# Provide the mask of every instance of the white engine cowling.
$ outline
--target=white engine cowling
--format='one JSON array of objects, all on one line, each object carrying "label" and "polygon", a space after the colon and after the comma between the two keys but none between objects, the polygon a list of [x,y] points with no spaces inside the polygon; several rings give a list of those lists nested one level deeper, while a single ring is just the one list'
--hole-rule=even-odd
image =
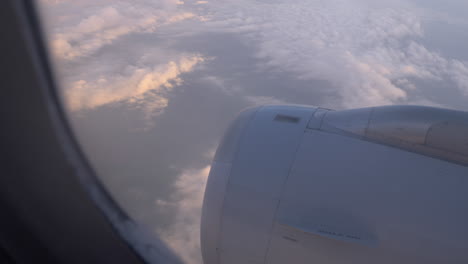
[{"label": "white engine cowling", "polygon": [[468,114],[464,112],[425,107],[407,106],[378,107],[339,111],[303,106],[264,106],[246,110],[233,122],[219,146],[211,168],[204,199],[201,230],[201,245],[205,264],[290,263],[294,264],[311,263],[331,264],[352,263],[368,264],[380,263],[468,263]]}]

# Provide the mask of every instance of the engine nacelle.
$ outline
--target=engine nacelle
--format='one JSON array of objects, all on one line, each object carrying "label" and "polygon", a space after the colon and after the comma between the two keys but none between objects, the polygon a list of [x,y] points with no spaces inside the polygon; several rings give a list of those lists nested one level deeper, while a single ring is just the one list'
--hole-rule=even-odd
[{"label": "engine nacelle", "polygon": [[293,264],[312,263],[331,264],[354,263],[366,264],[385,263],[468,263],[468,113],[428,107],[406,106],[390,106],[338,111],[302,106],[264,106],[246,110],[232,123],[219,146],[211,168],[204,199],[201,230],[201,245],[205,264],[289,263]]}]

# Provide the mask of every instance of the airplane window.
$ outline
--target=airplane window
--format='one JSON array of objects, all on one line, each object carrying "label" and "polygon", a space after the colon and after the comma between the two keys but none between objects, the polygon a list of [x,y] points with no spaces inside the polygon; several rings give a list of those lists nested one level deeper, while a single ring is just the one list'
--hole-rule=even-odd
[{"label": "airplane window", "polygon": [[[37,0],[64,106],[80,144],[100,179],[120,206],[151,235],[161,238],[186,264],[203,264],[200,241],[201,211],[206,183],[218,145],[228,128],[227,139],[240,143],[241,130],[250,124],[257,107],[250,110],[229,126],[242,109],[263,105],[305,105],[322,107],[313,115],[321,125],[328,109],[341,110],[384,105],[419,105],[468,111],[468,33],[467,2],[462,0],[442,1],[401,0],[397,1],[343,0],[220,0],[113,0]],[[275,112],[277,126],[286,129],[306,125],[310,117],[305,111]],[[366,245],[379,243],[371,229],[345,235],[347,228],[332,231],[316,228],[310,231],[335,236],[342,235]],[[315,210],[312,214],[277,222],[301,229],[309,216],[319,219]],[[220,259],[228,258],[232,240],[221,240],[221,247],[227,249]],[[284,235],[286,243],[302,240],[300,236]],[[427,155],[445,160],[453,157],[431,153]],[[275,173],[281,169],[259,170],[259,174]],[[426,150],[410,149],[409,153],[426,154]],[[250,204],[250,198],[246,193],[241,204]],[[279,138],[273,145],[287,144]],[[334,219],[346,217],[346,213],[339,213]],[[217,229],[217,223],[211,223],[209,228]],[[237,184],[247,191],[251,187]],[[251,210],[253,216],[261,211]],[[245,246],[255,248],[254,242]],[[437,144],[446,144],[437,138]],[[277,242],[270,240],[272,248]]]}]

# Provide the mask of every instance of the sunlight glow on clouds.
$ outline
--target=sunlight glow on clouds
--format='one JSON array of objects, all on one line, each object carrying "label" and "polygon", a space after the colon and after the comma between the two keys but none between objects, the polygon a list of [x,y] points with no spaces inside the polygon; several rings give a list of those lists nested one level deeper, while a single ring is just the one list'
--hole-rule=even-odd
[{"label": "sunlight glow on clouds", "polygon": [[[108,45],[120,37],[130,34],[139,33],[153,33],[160,27],[169,24],[185,20],[194,18],[195,14],[177,9],[178,1],[152,1],[138,0],[136,1],[117,1],[113,2],[103,1],[97,1],[97,4],[90,4],[79,16],[73,13],[73,9],[56,17],[61,21],[53,30],[51,38],[52,50],[55,56],[61,59],[71,60],[82,56],[86,56],[90,55],[105,45]],[[77,5],[76,11],[78,10],[83,11],[82,6],[80,9],[80,3],[66,3],[71,6]],[[58,4],[54,1],[46,1],[45,4]]]},{"label": "sunlight glow on clouds", "polygon": [[167,106],[168,101],[164,96],[176,85],[181,84],[180,74],[192,71],[195,66],[204,60],[199,54],[186,57],[182,57],[177,61],[171,61],[166,64],[157,66],[153,68],[146,68],[130,67],[123,73],[110,76],[104,76],[95,81],[85,80],[80,80],[73,83],[70,88],[65,91],[67,104],[71,110],[75,111],[85,109],[90,109],[112,103],[126,100],[131,103],[136,102],[144,98],[150,92],[157,96],[153,98],[153,104],[149,104],[149,108],[162,109]]},{"label": "sunlight glow on clouds", "polygon": [[89,110],[98,107],[118,102],[124,102],[132,109],[140,110],[147,129],[154,124],[152,119],[163,111],[169,103],[168,94],[174,87],[183,83],[179,75],[192,71],[196,65],[205,60],[201,54],[183,54],[173,53],[169,55],[166,51],[149,46],[139,46],[129,41],[128,52],[120,53],[114,57],[102,57],[96,56],[101,49],[114,47],[117,40],[126,36],[147,35],[156,34],[159,28],[175,24],[182,21],[196,18],[192,12],[185,11],[179,8],[178,1],[172,0],[152,1],[146,0],[124,1],[110,1],[106,0],[96,1],[58,1],[42,0],[45,9],[49,8],[46,18],[53,26],[49,32],[49,40],[52,52],[56,61],[58,74],[63,82],[63,92],[67,107],[70,111]]}]

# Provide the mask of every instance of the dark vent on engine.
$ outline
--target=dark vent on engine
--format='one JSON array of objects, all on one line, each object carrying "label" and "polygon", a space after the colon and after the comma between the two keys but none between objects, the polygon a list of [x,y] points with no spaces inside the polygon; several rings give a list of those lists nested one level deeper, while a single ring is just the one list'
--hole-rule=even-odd
[{"label": "dark vent on engine", "polygon": [[300,120],[300,118],[298,117],[284,115],[278,114],[274,119],[274,120],[279,122],[294,123],[298,123]]}]

